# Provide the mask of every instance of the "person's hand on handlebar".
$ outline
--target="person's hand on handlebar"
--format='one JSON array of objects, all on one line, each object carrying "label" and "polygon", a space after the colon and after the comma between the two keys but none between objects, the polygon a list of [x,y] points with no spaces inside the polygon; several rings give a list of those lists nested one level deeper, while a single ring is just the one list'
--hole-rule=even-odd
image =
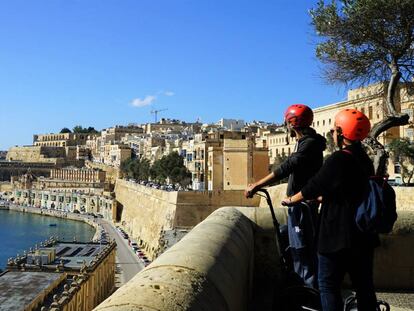
[{"label": "person's hand on handlebar", "polygon": [[292,206],[301,202],[304,201],[304,198],[301,192],[299,192],[292,196],[290,196],[282,200],[281,204],[284,206]]},{"label": "person's hand on handlebar", "polygon": [[245,189],[244,194],[246,198],[252,198],[254,194],[255,194],[258,189],[257,185],[255,183],[253,184],[248,184],[247,188]]},{"label": "person's hand on handlebar", "polygon": [[291,206],[295,204],[296,203],[292,203],[292,201],[291,197],[286,197],[288,198],[284,198],[281,202],[281,205],[284,206]]}]

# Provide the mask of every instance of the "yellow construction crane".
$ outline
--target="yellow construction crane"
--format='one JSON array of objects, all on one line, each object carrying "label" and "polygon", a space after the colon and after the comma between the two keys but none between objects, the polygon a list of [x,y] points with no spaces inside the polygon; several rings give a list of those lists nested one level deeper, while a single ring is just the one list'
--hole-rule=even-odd
[{"label": "yellow construction crane", "polygon": [[167,109],[161,109],[159,110],[151,110],[151,114],[154,114],[155,123],[157,123],[157,119],[158,113],[164,111],[169,110]]}]

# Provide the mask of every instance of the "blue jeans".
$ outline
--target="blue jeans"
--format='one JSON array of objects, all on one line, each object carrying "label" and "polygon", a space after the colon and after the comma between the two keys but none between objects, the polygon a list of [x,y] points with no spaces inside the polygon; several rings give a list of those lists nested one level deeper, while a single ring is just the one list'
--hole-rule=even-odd
[{"label": "blue jeans", "polygon": [[317,257],[315,245],[315,224],[317,216],[317,206],[313,205],[307,205],[297,204],[288,208],[288,226],[289,242],[294,272],[301,281],[304,284],[310,287],[317,288]]},{"label": "blue jeans", "polygon": [[343,303],[341,293],[341,286],[345,273],[349,273],[353,287],[356,292],[358,311],[376,311],[376,298],[373,280],[373,260],[374,250],[371,246],[366,248],[362,248],[344,249],[337,252],[331,253],[318,254],[318,261],[319,265],[318,276],[319,288],[321,296],[321,300],[323,311],[339,311],[343,310]]}]

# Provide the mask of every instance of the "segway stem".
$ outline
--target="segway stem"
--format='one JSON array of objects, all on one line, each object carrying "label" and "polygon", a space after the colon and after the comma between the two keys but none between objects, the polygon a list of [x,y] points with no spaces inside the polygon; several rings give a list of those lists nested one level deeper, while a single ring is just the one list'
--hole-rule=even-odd
[{"label": "segway stem", "polygon": [[288,271],[287,260],[284,255],[284,251],[279,247],[282,245],[282,241],[280,231],[280,225],[276,217],[271,199],[267,189],[260,189],[256,191],[264,194],[271,213],[273,223],[275,231],[278,246],[279,250],[279,254],[281,266],[284,272]]}]

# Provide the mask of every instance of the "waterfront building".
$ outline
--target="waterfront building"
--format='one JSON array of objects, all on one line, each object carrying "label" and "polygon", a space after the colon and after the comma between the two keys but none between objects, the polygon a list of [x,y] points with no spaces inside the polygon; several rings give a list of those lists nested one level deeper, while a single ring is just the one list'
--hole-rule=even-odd
[{"label": "waterfront building", "polygon": [[52,210],[56,210],[66,212],[75,212],[101,214],[106,220],[116,220],[117,202],[108,192],[98,192],[97,190],[95,194],[91,189],[89,192],[77,190],[52,190],[30,189],[23,189],[15,188],[9,198],[11,200],[16,204],[30,206]]},{"label": "waterfront building", "polygon": [[87,311],[91,310],[110,295],[115,289],[115,249],[117,245],[113,242],[104,244],[100,243],[58,242],[51,239],[22,255],[8,260],[7,269],[0,277],[0,305],[8,310],[32,310]]}]

